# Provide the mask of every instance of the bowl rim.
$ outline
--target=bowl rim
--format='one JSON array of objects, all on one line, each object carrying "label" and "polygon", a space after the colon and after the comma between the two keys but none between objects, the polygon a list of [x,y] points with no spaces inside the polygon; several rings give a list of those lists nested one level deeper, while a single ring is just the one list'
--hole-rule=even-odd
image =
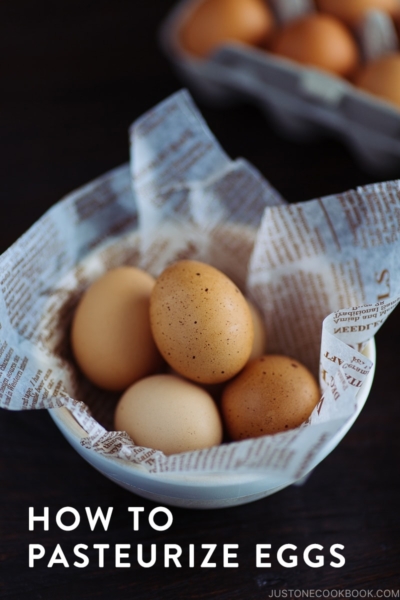
[{"label": "bowl rim", "polygon": [[[268,489],[277,491],[297,481],[290,481],[285,485],[277,487],[277,481],[271,482],[268,488],[268,476],[260,469],[249,470],[241,469],[234,472],[214,472],[210,473],[198,472],[151,473],[143,466],[110,456],[104,456],[92,449],[84,448],[81,444],[81,440],[88,435],[75,419],[70,411],[65,407],[48,409],[49,415],[67,440],[82,457],[104,475],[122,485],[131,483],[138,486],[142,485],[146,487],[155,485],[158,492],[162,486],[172,487],[178,494],[189,487],[212,491],[224,489],[237,485],[254,484],[264,482]],[[364,350],[365,355],[372,361],[373,365],[358,395],[358,404],[357,409],[328,443],[309,466],[306,473],[302,475],[301,480],[305,477],[336,447],[351,428],[363,408],[371,390],[375,372],[376,358],[376,350],[375,339],[371,337]]]}]

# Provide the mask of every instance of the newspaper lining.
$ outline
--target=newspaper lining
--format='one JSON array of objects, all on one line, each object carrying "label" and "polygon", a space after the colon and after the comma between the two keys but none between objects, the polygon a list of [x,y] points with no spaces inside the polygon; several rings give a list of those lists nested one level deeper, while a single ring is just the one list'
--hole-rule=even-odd
[{"label": "newspaper lining", "polygon": [[[131,164],[120,167],[73,193],[50,209],[31,229],[0,257],[0,407],[16,410],[66,406],[87,434],[81,444],[105,455],[143,465],[150,473],[181,472],[261,471],[279,485],[301,478],[357,409],[357,395],[373,365],[361,351],[400,300],[400,183],[392,182],[371,185],[334,196],[288,205],[245,159],[230,160],[207,127],[187,92],[181,91],[166,100],[138,120],[131,128]],[[294,356],[319,376],[323,397],[307,422],[296,430],[168,457],[159,451],[139,447],[123,432],[112,432],[112,412],[119,397],[92,386],[75,367],[68,339],[70,322],[79,298],[88,285],[107,270],[124,263],[138,266],[157,276],[168,264],[184,257],[211,263],[231,277],[261,309],[268,333],[269,351]]]}]

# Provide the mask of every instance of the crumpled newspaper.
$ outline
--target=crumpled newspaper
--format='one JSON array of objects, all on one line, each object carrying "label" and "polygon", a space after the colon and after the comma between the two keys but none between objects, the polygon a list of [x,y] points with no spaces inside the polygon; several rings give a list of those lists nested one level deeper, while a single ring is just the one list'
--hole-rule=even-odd
[{"label": "crumpled newspaper", "polygon": [[[400,185],[398,181],[371,185],[349,192],[296,204],[287,204],[251,164],[242,159],[231,161],[215,139],[186,91],[180,91],[145,114],[131,128],[131,164],[116,169],[62,199],[0,257],[0,406],[15,410],[66,406],[87,434],[80,443],[107,456],[140,464],[150,472],[182,472],[261,471],[279,486],[304,476],[320,451],[329,444],[357,410],[357,395],[373,365],[361,351],[400,300]],[[73,312],[85,288],[105,271],[122,264],[136,265],[157,276],[167,265],[184,257],[211,263],[232,278],[261,310],[268,333],[268,351],[294,356],[320,377],[322,399],[307,422],[297,429],[270,436],[226,444],[209,449],[166,457],[162,452],[136,446],[126,433],[111,431],[113,412],[118,395],[100,390],[86,380],[74,364],[69,342],[69,329]]]}]

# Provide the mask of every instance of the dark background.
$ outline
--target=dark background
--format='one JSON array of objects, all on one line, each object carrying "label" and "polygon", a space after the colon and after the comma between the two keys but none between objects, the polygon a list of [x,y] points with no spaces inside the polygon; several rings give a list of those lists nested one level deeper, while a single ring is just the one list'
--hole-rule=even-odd
[{"label": "dark background", "polygon": [[[304,487],[292,487],[256,503],[223,510],[195,511],[172,508],[175,523],[165,534],[152,531],[145,517],[139,532],[133,532],[128,506],[144,506],[147,514],[156,505],[120,489],[85,463],[61,436],[46,412],[22,413],[0,412],[0,598],[78,598],[174,598],[266,599],[273,590],[342,588],[355,589],[398,589],[400,585],[400,494],[398,485],[400,457],[400,413],[398,369],[400,320],[398,310],[377,335],[377,373],[369,400],[357,422],[338,448],[316,469]],[[0,11],[0,138],[1,190],[0,251],[4,250],[48,208],[72,189],[128,160],[127,126],[138,116],[181,86],[155,42],[158,26],[173,4],[172,0],[71,0],[67,2],[3,1]],[[244,106],[220,110],[200,106],[213,132],[232,157],[243,156],[255,164],[288,201],[302,201],[382,179],[359,168],[343,144],[327,139],[300,146],[280,139],[255,108]],[[115,569],[111,549],[103,569],[98,568],[93,551],[88,568],[47,567],[47,559],[28,569],[28,543],[42,543],[49,557],[58,542],[70,560],[74,544],[115,543],[156,543],[161,551],[164,542],[180,544],[185,550],[191,542],[199,549],[202,543],[239,543],[239,569],[223,569],[219,550],[216,569],[189,568],[185,558],[181,569],[165,569],[160,557],[152,569],[138,568],[133,558],[131,569]],[[255,569],[255,544],[270,543],[275,550],[284,543],[296,544],[301,552],[310,542],[323,544],[326,557],[331,543],[344,543],[346,563],[342,569],[307,567],[300,557],[298,568],[286,569],[279,566],[272,551],[272,569]],[[63,506],[74,506],[84,517],[84,507],[115,507],[109,532],[90,532],[85,520],[75,532],[60,532],[54,524],[55,513]],[[50,506],[51,530],[28,532],[28,506],[42,512],[43,506]],[[385,178],[400,177],[400,168]]]}]

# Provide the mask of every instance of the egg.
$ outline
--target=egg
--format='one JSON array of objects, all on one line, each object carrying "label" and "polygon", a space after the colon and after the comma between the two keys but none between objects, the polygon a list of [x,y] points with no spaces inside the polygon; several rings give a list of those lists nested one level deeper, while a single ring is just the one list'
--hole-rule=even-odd
[{"label": "egg", "polygon": [[381,10],[393,16],[400,10],[400,4],[399,0],[317,0],[317,5],[320,10],[330,14],[342,20],[350,26],[355,26],[363,17],[368,10]]},{"label": "egg", "polygon": [[214,401],[208,393],[197,385],[172,375],[164,374],[150,376],[139,381],[132,385],[124,394],[117,405],[115,415],[115,429],[127,432],[136,445],[163,451],[166,455],[203,449],[220,444],[222,440],[222,422]]},{"label": "egg", "polygon": [[149,310],[150,295],[155,283],[154,278],[140,269],[128,266],[124,266],[109,271],[90,286],[81,299],[74,315],[71,333],[72,350],[79,367],[87,377],[96,385],[107,390],[122,391],[138,379],[156,371],[161,364],[162,360],[152,337],[150,325]]},{"label": "egg", "polygon": [[219,46],[225,42],[237,41],[251,45],[258,45],[264,43],[273,29],[274,19],[264,0],[204,0],[198,4],[193,12],[182,25],[180,33],[180,41],[183,47],[190,53],[199,57],[206,57]]},{"label": "egg", "polygon": [[266,348],[266,332],[263,320],[259,311],[255,305],[251,301],[247,300],[251,314],[253,323],[254,334],[254,338],[251,353],[249,359],[249,361],[259,357],[265,354]]},{"label": "egg", "polygon": [[349,77],[353,74],[359,63],[359,51],[356,43],[348,29],[337,19],[329,15],[312,13],[291,22],[275,35],[270,47],[272,52],[305,65],[316,67],[339,76]]},{"label": "egg", "polygon": [[320,398],[320,390],[314,377],[301,363],[287,356],[275,355],[266,355],[249,363],[241,373],[230,383],[226,386],[222,396],[221,409],[224,422],[232,440],[239,440],[249,438],[253,438],[285,431],[295,428],[307,420]]},{"label": "egg", "polygon": [[368,63],[357,75],[354,82],[356,86],[370,93],[380,97],[400,107],[400,53],[388,54]]},{"label": "egg", "polygon": [[247,362],[251,352],[254,335],[252,317],[247,301],[234,283],[220,271],[213,267],[198,261],[182,260],[171,265],[158,277],[150,298],[150,322],[155,341],[163,357],[176,372],[199,383],[217,383],[228,380],[239,372]]}]

